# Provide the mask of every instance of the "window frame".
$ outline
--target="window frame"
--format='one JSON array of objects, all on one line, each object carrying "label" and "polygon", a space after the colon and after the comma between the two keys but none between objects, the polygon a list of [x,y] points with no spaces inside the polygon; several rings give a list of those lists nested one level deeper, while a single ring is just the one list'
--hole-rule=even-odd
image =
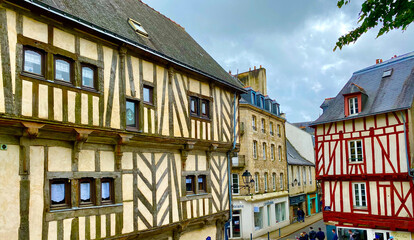
[{"label": "window frame", "polygon": [[259,180],[259,174],[257,173],[256,172],[254,176],[255,178],[255,184],[254,188],[256,194],[257,193],[260,191]]},{"label": "window frame", "polygon": [[[195,180],[195,175],[187,175],[186,177],[185,175],[186,185],[186,195],[194,195],[196,194],[196,190],[195,187],[196,189]],[[187,179],[190,178],[191,178],[192,182],[191,180],[191,189],[193,189],[189,191],[188,189],[187,191]]]},{"label": "window frame", "polygon": [[[81,63],[81,84],[82,88],[84,88],[94,90],[96,91],[98,87],[97,67],[93,65],[85,63]],[[93,73],[93,87],[88,86],[83,84],[83,68],[88,68],[92,69]]]},{"label": "window frame", "polygon": [[257,131],[257,119],[255,115],[252,115],[252,127],[253,131]]},{"label": "window frame", "polygon": [[269,123],[270,133],[273,137],[274,135],[274,126],[273,122],[271,122]]},{"label": "window frame", "polygon": [[[210,121],[211,120],[210,115],[210,111],[211,107],[210,104],[212,101],[212,99],[208,97],[204,97],[199,95],[200,94],[193,93],[191,94],[189,94],[189,108],[190,116],[193,117],[201,119]],[[202,105],[205,104],[206,104],[206,112],[205,115],[202,111]],[[193,100],[195,102],[194,107],[195,105],[195,111],[192,110],[192,104]]]},{"label": "window frame", "polygon": [[284,174],[283,173],[279,173],[281,174],[279,175],[280,177],[280,181],[279,179],[280,185],[280,190],[283,190],[284,188]]},{"label": "window frame", "polygon": [[[50,179],[49,182],[49,189],[50,195],[49,193],[50,208],[51,210],[60,209],[64,209],[71,208],[71,183],[70,179],[64,178],[59,178],[55,179]],[[66,202],[62,203],[53,204],[52,199],[52,185],[54,184],[58,184],[60,183],[64,183],[65,187],[65,201]]]},{"label": "window frame", "polygon": [[[363,163],[364,161],[364,150],[363,143],[362,139],[356,139],[352,140],[348,140],[348,148],[349,160],[348,158],[349,163],[354,164]],[[358,147],[357,145],[358,141],[361,145],[361,156],[359,159],[358,154]],[[353,158],[352,153],[351,143],[354,143],[354,154],[356,158]]]},{"label": "window frame", "polygon": [[[353,203],[353,207],[360,208],[367,208],[368,206],[367,192],[366,183],[364,182],[355,182],[357,183],[352,183]],[[365,205],[363,205],[363,201],[362,199],[363,195],[362,194],[362,190],[361,186],[364,186]],[[358,200],[360,204],[358,205],[357,206],[356,191],[358,191],[359,200],[358,198]],[[358,188],[358,189],[355,187],[357,184]]]},{"label": "window frame", "polygon": [[[360,108],[358,100],[358,96],[352,96],[348,98],[349,115],[352,116],[352,115],[356,115],[360,112],[359,109]],[[356,110],[355,108],[356,106]]]},{"label": "window frame", "polygon": [[262,133],[265,133],[265,127],[266,123],[265,125],[265,120],[263,117],[261,120],[261,129]]},{"label": "window frame", "polygon": [[255,140],[253,140],[253,158],[256,159],[257,159],[258,155],[257,157],[257,141]]},{"label": "window frame", "polygon": [[262,151],[263,155],[263,160],[266,160],[267,158],[267,146],[266,142],[264,142],[262,143],[263,153]]},{"label": "window frame", "polygon": [[271,160],[274,161],[275,159],[275,145],[273,144],[271,144]]},{"label": "window frame", "polygon": [[[23,58],[22,73],[27,74],[38,77],[45,78],[46,68],[46,56],[45,58],[46,53],[45,51],[40,49],[29,46],[23,46]],[[25,65],[26,57],[25,52],[28,51],[32,51],[37,53],[40,54],[41,58],[41,73],[40,75],[36,73],[25,71],[24,67]]]},{"label": "window frame", "polygon": [[[206,99],[201,99],[200,112],[201,117],[210,119],[210,113],[209,115],[210,109],[210,101]],[[203,104],[206,104],[206,112],[204,115],[203,110]]]},{"label": "window frame", "polygon": [[[80,178],[79,181],[78,186],[79,184],[78,199],[79,207],[88,206],[94,206],[96,203],[96,197],[95,180],[92,178]],[[90,185],[90,201],[88,202],[82,202],[81,197],[81,183],[83,183],[84,182],[88,182]]]},{"label": "window frame", "polygon": [[[234,195],[238,195],[240,194],[239,181],[240,181],[239,178],[239,174],[235,173],[232,173],[232,194]],[[234,182],[235,178],[236,175],[237,177],[237,183]],[[234,186],[237,185],[237,188]],[[234,191],[237,190],[237,192]]]},{"label": "window frame", "polygon": [[[144,104],[153,105],[154,105],[154,97],[153,93],[154,91],[154,87],[150,85],[146,84],[143,84],[143,93],[142,100]],[[148,89],[149,91],[149,100],[151,101],[146,101],[144,97],[144,93],[145,89]]]},{"label": "window frame", "polygon": [[[197,178],[197,190],[196,188],[197,194],[202,193],[206,193],[207,191],[207,176],[205,175],[198,175]],[[200,189],[200,184],[199,180],[200,178],[203,179],[202,185],[203,187],[203,189]]]},{"label": "window frame", "polygon": [[[53,72],[53,80],[59,83],[70,85],[75,85],[74,82],[74,60],[70,58],[60,55],[53,55],[53,67],[54,65]],[[69,63],[69,68],[70,66],[69,73],[69,81],[62,80],[58,79],[56,79],[56,72],[57,74],[56,67],[56,62],[57,60],[61,60],[66,62]]]},{"label": "window frame", "polygon": [[278,149],[279,161],[282,161],[282,148],[279,144]]},{"label": "window frame", "polygon": [[[105,177],[107,178],[102,178],[100,184],[100,188],[101,192],[99,198],[100,196],[101,201],[101,205],[105,205],[114,204],[115,200],[114,192],[115,194],[114,187],[114,180],[113,178]],[[102,184],[106,182],[109,182],[110,189],[109,194],[110,192],[110,196],[108,200],[104,200],[102,196]]]},{"label": "window frame", "polygon": [[307,170],[305,169],[308,167],[304,166],[302,170],[303,185],[306,185],[307,181],[306,182],[307,178],[306,173]]},{"label": "window frame", "polygon": [[280,137],[281,137],[281,129],[280,124],[277,124],[277,136]]},{"label": "window frame", "polygon": [[125,100],[125,121],[128,121],[127,120],[127,102],[131,102],[134,103],[135,107],[135,126],[129,126],[128,127],[127,122],[125,122],[126,126],[126,130],[135,131],[139,131],[140,129],[140,116],[139,118],[140,110],[140,101],[135,99],[127,98]]},{"label": "window frame", "polygon": [[267,192],[268,192],[268,174],[266,171],[264,174],[264,191]]},{"label": "window frame", "polygon": [[[190,114],[191,116],[195,116],[198,117],[199,111],[199,98],[194,96],[190,96]],[[195,102],[194,107],[195,105],[195,109],[193,112],[192,107],[193,100]]]},{"label": "window frame", "polygon": [[276,184],[276,173],[273,172],[272,175],[272,179],[273,191],[276,191],[276,187],[277,189]]}]

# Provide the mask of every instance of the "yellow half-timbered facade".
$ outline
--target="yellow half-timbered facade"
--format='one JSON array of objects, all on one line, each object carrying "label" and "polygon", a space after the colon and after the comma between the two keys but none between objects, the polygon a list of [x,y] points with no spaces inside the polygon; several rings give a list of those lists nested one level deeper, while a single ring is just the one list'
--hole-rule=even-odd
[{"label": "yellow half-timbered facade", "polygon": [[227,73],[177,24],[140,1],[98,1],[94,2],[74,1],[11,1],[0,1],[0,143],[0,224],[0,239],[208,239],[222,239],[224,226],[229,214],[228,156],[238,145],[238,99],[243,90],[239,82]]}]

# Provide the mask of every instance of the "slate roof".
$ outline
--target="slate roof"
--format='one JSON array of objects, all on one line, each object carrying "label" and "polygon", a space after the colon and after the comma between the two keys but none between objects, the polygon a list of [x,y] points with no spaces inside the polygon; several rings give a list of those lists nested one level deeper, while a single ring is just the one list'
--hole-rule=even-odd
[{"label": "slate roof", "polygon": [[[362,117],[411,108],[412,106],[414,94],[414,52],[406,54],[355,72],[343,88],[334,99],[329,101],[329,106],[319,118],[312,123],[312,126],[324,123]],[[345,117],[344,112],[344,94],[350,93],[354,91],[359,91],[367,95],[367,101],[359,114],[352,116]],[[393,69],[392,76],[382,78],[384,71]]]},{"label": "slate roof", "polygon": [[[63,16],[67,18],[71,18],[84,25],[89,25],[94,29],[100,30],[106,34],[120,37],[141,46],[148,51],[167,58],[167,60],[174,60],[178,62],[207,74],[214,79],[244,92],[242,84],[223,69],[182,27],[160,13],[139,0],[26,0],[24,1]],[[137,34],[128,23],[129,17],[139,22],[148,34],[148,38]]]},{"label": "slate roof", "polygon": [[287,161],[289,165],[298,165],[311,166],[315,166],[313,163],[307,160],[301,156],[290,142],[290,141],[286,139],[287,155]]}]

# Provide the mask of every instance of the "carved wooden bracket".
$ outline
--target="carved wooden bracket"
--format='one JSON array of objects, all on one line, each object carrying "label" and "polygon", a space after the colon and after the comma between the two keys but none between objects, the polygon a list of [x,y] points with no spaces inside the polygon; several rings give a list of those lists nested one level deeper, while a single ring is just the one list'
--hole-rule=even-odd
[{"label": "carved wooden bracket", "polygon": [[211,144],[210,149],[210,151],[216,151],[219,145],[217,144]]},{"label": "carved wooden bracket", "polygon": [[36,123],[30,122],[21,122],[24,127],[26,127],[24,134],[24,136],[28,137],[32,139],[37,137],[39,132],[39,129],[43,127],[45,125],[43,124]]},{"label": "carved wooden bracket", "polygon": [[93,132],[93,130],[87,129],[82,129],[76,128],[74,129],[76,132],[76,141],[82,142],[86,142],[88,138],[89,134]]},{"label": "carved wooden bracket", "polygon": [[169,84],[171,84],[173,79],[174,73],[174,69],[171,67],[169,67],[168,70],[168,80]]},{"label": "carved wooden bracket", "polygon": [[119,138],[118,143],[119,145],[123,145],[128,144],[130,140],[133,136],[134,135],[126,134],[118,134]]},{"label": "carved wooden bracket", "polygon": [[127,52],[127,47],[126,49],[125,45],[124,45],[119,48],[119,52],[121,57],[125,56],[125,55]]}]

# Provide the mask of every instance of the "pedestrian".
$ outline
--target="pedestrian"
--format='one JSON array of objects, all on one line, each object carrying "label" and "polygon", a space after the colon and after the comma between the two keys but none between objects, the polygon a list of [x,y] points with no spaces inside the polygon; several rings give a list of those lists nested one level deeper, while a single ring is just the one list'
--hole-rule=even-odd
[{"label": "pedestrian", "polygon": [[333,236],[332,240],[338,240],[338,235],[336,234],[336,230],[334,229],[332,229]]},{"label": "pedestrian", "polygon": [[299,208],[297,208],[297,213],[296,211],[297,215],[297,218],[298,222],[301,222],[302,219],[301,218],[302,213],[301,215],[301,209]]},{"label": "pedestrian", "polygon": [[302,222],[305,222],[305,213],[301,208],[300,212],[301,210],[301,216]]},{"label": "pedestrian", "polygon": [[304,236],[305,236],[305,240],[309,240],[309,237],[307,233],[305,232],[303,232]]},{"label": "pedestrian", "polygon": [[324,240],[325,239],[325,235],[323,231],[322,231],[320,227],[319,230],[316,234],[316,238],[319,240]]},{"label": "pedestrian", "polygon": [[316,234],[317,234],[313,229],[313,227],[310,227],[309,238],[311,240],[315,240],[316,238]]},{"label": "pedestrian", "polygon": [[306,240],[305,237],[304,233],[303,232],[301,233],[300,234],[299,240]]}]

